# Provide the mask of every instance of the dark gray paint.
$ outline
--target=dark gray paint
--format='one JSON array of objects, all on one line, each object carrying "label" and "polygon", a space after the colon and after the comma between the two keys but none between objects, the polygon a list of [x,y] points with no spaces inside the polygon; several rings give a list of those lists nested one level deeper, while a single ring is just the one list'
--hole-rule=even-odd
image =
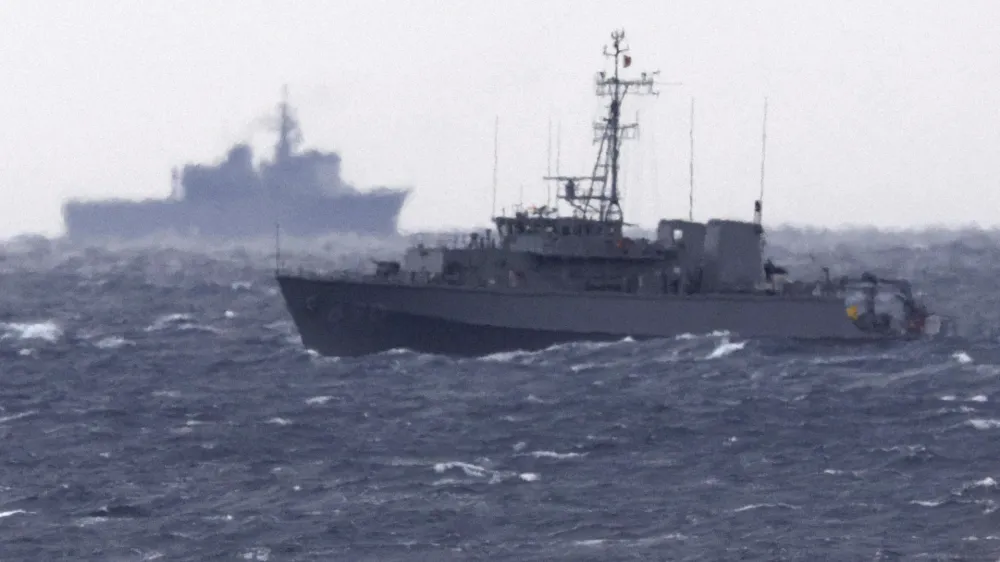
[{"label": "dark gray paint", "polygon": [[[740,337],[786,337],[827,339],[871,339],[879,336],[859,330],[846,315],[842,298],[785,297],[770,295],[707,295],[685,296],[661,295],[584,294],[563,292],[534,292],[500,289],[453,287],[339,279],[312,279],[305,277],[279,275],[278,280],[284,298],[306,346],[327,354],[348,356],[402,348],[425,352],[482,353],[515,349],[539,349],[562,341],[620,339],[628,336],[638,339],[728,331]],[[452,339],[463,330],[468,331],[469,348],[434,339]],[[485,340],[476,342],[471,334],[478,334]]]}]

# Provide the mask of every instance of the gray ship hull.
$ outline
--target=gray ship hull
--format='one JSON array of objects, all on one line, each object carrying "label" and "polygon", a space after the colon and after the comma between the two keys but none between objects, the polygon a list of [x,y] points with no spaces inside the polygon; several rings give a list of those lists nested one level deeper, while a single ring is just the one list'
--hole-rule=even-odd
[{"label": "gray ship hull", "polygon": [[274,237],[276,223],[280,223],[282,233],[290,236],[301,237],[319,236],[334,233],[353,233],[378,236],[397,235],[398,216],[410,192],[403,190],[387,191],[355,194],[339,197],[315,196],[279,197],[253,196],[243,199],[195,202],[166,200],[129,201],[69,202],[62,208],[67,238],[72,240],[137,238],[168,233],[226,239]]},{"label": "gray ship hull", "polygon": [[639,295],[604,293],[535,293],[514,290],[448,287],[279,275],[277,282],[305,346],[327,356],[356,356],[403,348],[425,353],[476,356],[503,351],[543,349],[563,342],[619,340],[628,337],[638,340],[726,330],[740,337],[821,339],[826,340],[861,340],[881,337],[858,329],[847,316],[842,299],[813,297],[780,297],[764,295]]}]

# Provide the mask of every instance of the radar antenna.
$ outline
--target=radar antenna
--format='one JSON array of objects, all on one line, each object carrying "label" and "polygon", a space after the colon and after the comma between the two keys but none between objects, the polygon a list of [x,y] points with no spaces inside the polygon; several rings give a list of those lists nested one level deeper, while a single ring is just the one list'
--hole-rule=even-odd
[{"label": "radar antenna", "polygon": [[[624,219],[620,201],[618,179],[621,142],[626,139],[633,139],[638,137],[638,123],[621,123],[622,102],[626,94],[631,91],[638,95],[659,95],[659,91],[654,90],[654,78],[660,71],[642,72],[638,79],[623,79],[620,71],[631,66],[632,58],[628,53],[629,49],[623,42],[625,35],[623,29],[612,33],[612,47],[604,47],[604,55],[614,60],[614,69],[610,77],[606,71],[599,71],[595,78],[596,94],[600,97],[610,97],[607,116],[594,124],[594,143],[599,145],[598,155],[592,173],[588,176],[557,176],[544,178],[565,182],[565,191],[559,198],[565,200],[584,218],[595,218],[600,221],[622,223]],[[585,193],[577,188],[576,182],[589,180],[590,184]]]}]

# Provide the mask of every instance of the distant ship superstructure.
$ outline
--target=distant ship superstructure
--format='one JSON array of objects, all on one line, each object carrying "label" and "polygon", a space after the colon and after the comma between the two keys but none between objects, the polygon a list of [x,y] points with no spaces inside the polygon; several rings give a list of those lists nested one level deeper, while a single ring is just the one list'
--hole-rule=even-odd
[{"label": "distant ship superstructure", "polygon": [[63,206],[67,238],[138,238],[162,232],[223,238],[246,238],[273,234],[277,222],[284,232],[293,236],[314,236],[338,232],[385,236],[396,234],[399,214],[410,193],[409,189],[380,188],[362,193],[341,179],[341,158],[337,153],[314,150],[298,151],[303,139],[299,125],[288,103],[286,94],[279,107],[278,136],[272,159],[255,166],[252,147],[243,143],[233,146],[223,161],[215,165],[189,164],[172,172],[172,193],[168,199],[83,201],[70,201]]}]

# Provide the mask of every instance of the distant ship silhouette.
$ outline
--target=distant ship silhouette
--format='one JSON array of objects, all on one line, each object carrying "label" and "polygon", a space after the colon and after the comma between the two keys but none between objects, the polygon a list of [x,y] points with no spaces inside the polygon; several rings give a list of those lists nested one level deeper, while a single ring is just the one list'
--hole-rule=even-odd
[{"label": "distant ship silhouette", "polygon": [[229,150],[225,160],[217,165],[186,164],[179,175],[174,168],[172,180],[172,195],[169,199],[76,201],[65,202],[62,211],[67,238],[72,240],[102,238],[127,239],[169,233],[227,239],[253,238],[273,234],[278,223],[283,235],[306,237],[335,233],[352,233],[381,236],[396,234],[399,213],[410,193],[409,189],[378,188],[364,193],[343,182],[340,175],[341,159],[337,153],[314,150],[296,152],[303,135],[288,103],[286,87],[279,109],[278,139],[272,161],[254,167],[252,147],[244,143],[236,144]]}]

